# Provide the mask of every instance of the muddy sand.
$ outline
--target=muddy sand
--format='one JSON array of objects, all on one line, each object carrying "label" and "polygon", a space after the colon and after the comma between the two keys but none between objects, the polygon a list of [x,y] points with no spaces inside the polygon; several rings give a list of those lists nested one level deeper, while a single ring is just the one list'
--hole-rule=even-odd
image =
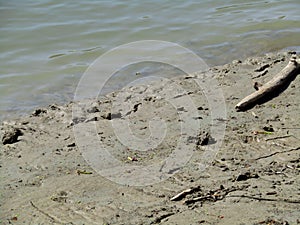
[{"label": "muddy sand", "polygon": [[[299,112],[300,82],[299,77],[294,80],[285,91],[278,96],[245,112],[236,112],[235,105],[243,98],[254,91],[253,82],[266,83],[287,65],[292,53],[283,52],[266,54],[260,57],[253,57],[242,61],[238,60],[226,65],[214,67],[203,73],[198,73],[136,85],[94,100],[64,105],[53,105],[35,110],[32,114],[18,119],[1,122],[1,224],[264,224],[300,224],[300,116]],[[200,88],[210,86],[211,74],[217,83],[217,88],[212,89]],[[220,90],[224,93],[220,97]]]}]

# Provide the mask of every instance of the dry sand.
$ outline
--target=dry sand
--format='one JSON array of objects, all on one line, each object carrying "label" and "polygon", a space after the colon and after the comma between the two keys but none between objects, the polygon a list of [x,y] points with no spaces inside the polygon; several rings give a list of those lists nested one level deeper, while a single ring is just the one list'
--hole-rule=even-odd
[{"label": "dry sand", "polygon": [[[265,83],[286,66],[291,55],[290,53],[274,53],[259,57],[255,57],[210,69],[223,92],[226,105],[226,118],[213,118],[208,101],[199,86],[195,84],[195,79],[204,79],[205,74],[186,75],[169,80],[136,86],[103,97],[97,101],[80,103],[71,103],[62,106],[54,105],[36,110],[32,115],[10,121],[4,121],[1,126],[1,174],[1,208],[0,219],[2,224],[300,224],[300,116],[299,111],[300,79],[296,78],[285,91],[275,98],[246,112],[236,112],[234,106],[242,98],[254,91],[253,86],[254,81]],[[75,139],[76,128],[86,136],[88,141],[90,136],[97,137],[114,158],[128,166],[144,166],[161,163],[161,181],[150,185],[142,186],[132,186],[134,180],[127,171],[117,171],[119,178],[130,185],[122,185],[99,175],[94,167],[85,160],[84,156],[94,143],[82,143],[84,137]],[[137,137],[144,138],[150,135],[148,120],[154,118],[163,118],[168,129],[165,138],[157,147],[142,151],[123,145],[115,135],[112,121],[121,122],[128,117],[131,123],[130,127]],[[186,163],[168,171],[164,170],[164,159],[171,155],[181,141],[192,150],[191,159]],[[169,99],[186,99],[192,99],[199,116],[185,120],[189,114],[185,107],[172,106]],[[189,137],[187,133],[181,132],[180,124],[193,121],[200,124],[197,135]],[[119,95],[130,101],[126,110],[118,111],[123,103],[115,104],[117,111],[111,114],[111,105]],[[211,122],[218,126],[226,126],[223,141],[219,140],[211,130],[210,126]],[[169,97],[166,89],[178,85],[188,91]],[[81,105],[79,115],[72,119],[72,108]],[[211,149],[221,143],[215,154],[207,155]],[[172,201],[172,197],[187,189],[186,193]],[[95,127],[96,134],[89,134],[89,127]],[[207,163],[204,171],[198,166]],[[170,177],[165,179],[164,174]]]}]

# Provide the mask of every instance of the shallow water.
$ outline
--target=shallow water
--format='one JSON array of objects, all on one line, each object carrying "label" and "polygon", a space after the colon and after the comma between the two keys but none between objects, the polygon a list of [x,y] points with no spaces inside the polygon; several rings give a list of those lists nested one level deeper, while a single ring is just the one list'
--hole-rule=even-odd
[{"label": "shallow water", "polygon": [[[119,45],[141,40],[163,40],[177,43],[193,51],[209,65],[218,65],[230,62],[235,59],[287,48],[299,50],[300,31],[299,0],[288,0],[248,1],[234,0],[214,1],[210,0],[198,1],[157,1],[134,0],[130,1],[93,1],[73,0],[69,4],[56,0],[24,0],[0,1],[0,120],[32,111],[36,107],[43,106],[55,102],[62,103],[72,100],[74,91],[80,78],[89,65],[101,55]],[[110,91],[121,85],[112,85]],[[151,74],[151,69],[143,69]],[[124,82],[120,77],[120,83]]]}]

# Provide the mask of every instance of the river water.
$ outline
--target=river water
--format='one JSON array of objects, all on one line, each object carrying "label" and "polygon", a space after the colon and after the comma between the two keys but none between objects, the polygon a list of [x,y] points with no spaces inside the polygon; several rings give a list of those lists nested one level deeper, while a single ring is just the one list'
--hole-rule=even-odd
[{"label": "river water", "polygon": [[162,1],[156,0],[149,1],[141,0],[123,1],[119,0],[103,1],[92,0],[88,1],[78,0],[67,1],[51,0],[0,0],[0,120],[30,112],[35,108],[53,103],[64,103],[72,100],[75,88],[82,75],[89,65],[101,55],[113,48],[126,43],[143,40],[162,40],[176,43],[193,51],[199,56],[210,66],[224,64],[236,59],[278,50],[287,49],[299,50],[300,42],[300,0],[256,0],[252,1],[232,0],[218,0],[187,1],[169,0]]}]

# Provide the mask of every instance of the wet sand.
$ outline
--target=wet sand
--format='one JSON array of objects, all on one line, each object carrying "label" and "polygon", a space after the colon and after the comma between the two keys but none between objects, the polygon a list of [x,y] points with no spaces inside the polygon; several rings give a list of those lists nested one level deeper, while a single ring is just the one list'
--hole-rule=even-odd
[{"label": "wet sand", "polygon": [[[253,82],[265,83],[286,66],[291,56],[291,53],[271,53],[263,56],[250,58],[242,61],[236,60],[229,64],[211,68],[209,72],[218,82],[218,86],[223,92],[226,108],[219,108],[227,113],[225,118],[214,117],[208,96],[194,81],[198,79],[205,80],[208,74],[202,73],[182,76],[169,80],[131,87],[102,97],[96,101],[89,101],[64,105],[54,105],[36,110],[30,115],[10,121],[4,121],[1,125],[1,224],[8,224],[300,224],[299,208],[300,204],[300,120],[299,112],[300,78],[296,78],[283,93],[269,101],[244,112],[236,112],[235,105],[243,98],[254,91]],[[109,166],[110,160],[102,162],[108,164],[107,176],[112,176],[110,180],[99,174],[90,157],[89,149],[96,147],[92,140],[100,141],[114,158],[129,168],[157,165],[161,165],[160,170],[149,171],[162,177],[150,185],[142,185],[143,179],[130,176],[137,171],[121,171]],[[151,134],[148,121],[154,118],[164,119],[167,132],[160,144],[145,151],[122,144],[116,134],[114,124],[119,129],[123,121],[130,120],[130,128],[138,138],[145,139]],[[186,148],[191,149],[189,162],[168,168],[164,162],[179,145],[184,158]],[[185,124],[189,127],[195,124],[199,124],[194,136],[181,130],[181,125]],[[191,99],[198,115],[191,114],[186,107],[186,99]],[[224,136],[215,133],[211,126],[225,127]],[[185,91],[171,91],[178,86],[182,87]],[[177,99],[175,106],[170,99]],[[155,138],[160,138],[160,130]],[[125,101],[116,100],[119,96]],[[72,115],[75,108],[77,113]]]}]

